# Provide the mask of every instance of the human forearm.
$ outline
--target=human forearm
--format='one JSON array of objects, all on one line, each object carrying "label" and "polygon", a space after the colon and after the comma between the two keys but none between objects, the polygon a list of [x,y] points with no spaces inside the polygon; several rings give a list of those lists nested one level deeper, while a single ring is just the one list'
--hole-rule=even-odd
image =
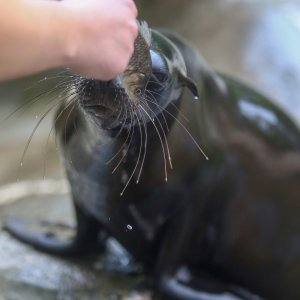
[{"label": "human forearm", "polygon": [[63,62],[63,56],[65,44],[63,31],[59,26],[64,22],[62,13],[58,13],[59,8],[56,2],[48,1],[25,0],[12,0],[8,1],[1,1],[0,20],[0,79],[8,79],[41,71],[46,69],[60,66]]},{"label": "human forearm", "polygon": [[80,74],[104,80],[109,79],[122,72],[126,66],[133,50],[133,42],[137,33],[137,27],[135,22],[136,10],[132,0],[67,0],[63,1],[31,0],[15,0],[5,1],[1,2],[0,19],[0,80],[12,78],[34,73],[51,68],[60,67],[70,67]]}]

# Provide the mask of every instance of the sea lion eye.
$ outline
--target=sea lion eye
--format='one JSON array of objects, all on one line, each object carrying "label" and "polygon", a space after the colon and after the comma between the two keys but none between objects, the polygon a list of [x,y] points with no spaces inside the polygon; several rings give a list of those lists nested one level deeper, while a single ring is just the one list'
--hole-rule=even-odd
[{"label": "sea lion eye", "polygon": [[157,81],[161,82],[165,80],[166,80],[168,73],[168,65],[166,60],[162,54],[157,51],[151,50],[150,51],[152,63],[152,77]]}]

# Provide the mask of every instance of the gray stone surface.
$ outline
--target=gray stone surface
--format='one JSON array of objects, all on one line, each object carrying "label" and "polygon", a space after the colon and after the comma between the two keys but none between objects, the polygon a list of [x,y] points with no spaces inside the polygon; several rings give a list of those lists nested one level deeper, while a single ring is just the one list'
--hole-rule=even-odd
[{"label": "gray stone surface", "polygon": [[[219,70],[239,78],[278,101],[298,122],[300,118],[300,101],[299,97],[300,83],[299,51],[300,47],[300,1],[234,0],[171,0],[157,1],[142,0],[138,3],[144,6],[139,15],[148,21],[151,26],[162,26],[175,29],[196,45],[209,63]],[[63,175],[53,137],[46,147],[47,139],[51,126],[51,117],[42,123],[31,142],[22,166],[20,162],[24,148],[32,131],[48,102],[45,102],[14,115],[8,122],[0,123],[0,226],[5,215],[18,215],[33,219],[44,219],[72,224],[72,211],[66,190],[62,180]],[[127,264],[126,256],[115,254],[113,259],[104,259],[100,256],[74,261],[60,259],[40,253],[16,241],[0,230],[0,300],[39,299],[109,299],[118,293],[126,294],[142,278],[118,272],[104,270],[115,264],[122,267]],[[34,78],[0,85],[0,120],[7,116],[13,108],[19,106],[16,101],[25,97],[32,98],[34,94],[45,88],[39,86],[29,91],[30,97],[24,90]],[[42,180],[45,174],[46,181]]]}]

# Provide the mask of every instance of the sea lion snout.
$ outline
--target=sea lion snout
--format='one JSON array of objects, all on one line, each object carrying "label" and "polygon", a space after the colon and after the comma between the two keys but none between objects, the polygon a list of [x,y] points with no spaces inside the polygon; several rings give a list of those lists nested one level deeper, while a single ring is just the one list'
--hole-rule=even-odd
[{"label": "sea lion snout", "polygon": [[[118,128],[130,130],[130,128],[151,122],[157,117],[161,115],[165,123],[167,112],[163,113],[171,103],[179,101],[184,88],[188,87],[197,99],[199,97],[197,88],[194,82],[187,76],[185,62],[181,54],[170,40],[156,32],[152,32],[144,22],[140,27],[140,32],[135,44],[135,48],[134,53],[125,71],[114,79],[109,81],[99,81],[91,79],[81,78],[77,81],[77,87],[79,98],[79,103],[82,108],[93,117],[96,123],[100,125],[104,129],[111,129]],[[159,39],[165,46],[163,47],[155,43],[155,39]],[[176,112],[172,112],[170,117],[176,117]],[[152,43],[151,37],[153,33],[155,38]]]}]

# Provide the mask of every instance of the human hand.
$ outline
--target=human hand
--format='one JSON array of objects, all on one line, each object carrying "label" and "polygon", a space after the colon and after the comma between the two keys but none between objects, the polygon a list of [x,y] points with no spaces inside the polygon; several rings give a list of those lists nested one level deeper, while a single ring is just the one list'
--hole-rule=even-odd
[{"label": "human hand", "polygon": [[138,27],[136,22],[137,10],[132,0],[65,0],[59,3],[64,11],[64,17],[67,24],[62,30],[64,30],[66,39],[65,48],[64,66],[70,68],[81,75],[101,80],[108,80],[123,72],[126,68],[134,50],[134,41],[138,33]]}]

